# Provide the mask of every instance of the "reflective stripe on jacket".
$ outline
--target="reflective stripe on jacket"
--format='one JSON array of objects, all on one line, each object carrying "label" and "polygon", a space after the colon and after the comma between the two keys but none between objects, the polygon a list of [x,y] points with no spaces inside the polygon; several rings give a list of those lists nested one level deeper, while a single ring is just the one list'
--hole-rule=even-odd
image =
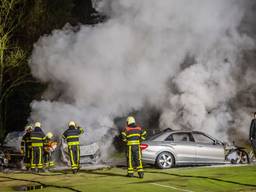
[{"label": "reflective stripe on jacket", "polygon": [[79,142],[79,138],[80,134],[82,134],[84,132],[82,128],[75,128],[71,127],[69,128],[64,132],[62,137],[67,140],[68,145],[77,145],[81,144]]},{"label": "reflective stripe on jacket", "polygon": [[127,127],[121,132],[122,138],[123,141],[127,142],[127,145],[139,145],[140,143],[140,141],[145,140],[146,135],[146,131],[142,129],[143,128],[136,126],[138,127]]},{"label": "reflective stripe on jacket", "polygon": [[25,150],[23,149],[28,150],[26,149],[31,148],[31,142],[30,135],[31,133],[30,132],[26,132],[24,136],[22,137],[21,144],[21,150]]},{"label": "reflective stripe on jacket", "polygon": [[31,141],[32,148],[33,147],[38,147],[43,146],[45,139],[45,135],[41,129],[41,128],[36,127],[31,133],[30,137]]}]

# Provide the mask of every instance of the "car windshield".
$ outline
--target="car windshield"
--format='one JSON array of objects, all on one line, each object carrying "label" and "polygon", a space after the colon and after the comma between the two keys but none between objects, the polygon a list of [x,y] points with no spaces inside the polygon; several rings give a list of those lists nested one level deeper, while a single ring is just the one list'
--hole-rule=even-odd
[{"label": "car windshield", "polygon": [[15,147],[13,148],[19,149],[20,144],[22,137],[24,133],[25,132],[10,132],[12,133],[8,133],[5,139],[3,144],[5,145],[3,146],[11,147]]},{"label": "car windshield", "polygon": [[209,144],[213,144],[214,142],[214,140],[205,135],[201,133],[193,133],[193,135],[195,142],[200,143]]}]

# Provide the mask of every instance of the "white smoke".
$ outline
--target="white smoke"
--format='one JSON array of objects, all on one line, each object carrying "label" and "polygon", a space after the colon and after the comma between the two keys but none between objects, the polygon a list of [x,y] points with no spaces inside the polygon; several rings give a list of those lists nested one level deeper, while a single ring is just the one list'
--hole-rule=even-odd
[{"label": "white smoke", "polygon": [[[54,30],[52,34],[41,37],[34,46],[30,64],[34,76],[44,82],[49,83],[49,88],[46,92],[43,101],[33,101],[31,105],[32,110],[31,119],[36,120],[41,120],[46,130],[54,130],[55,134],[60,134],[67,128],[66,124],[71,119],[76,121],[82,126],[86,128],[86,133],[82,138],[83,143],[88,143],[98,140],[107,133],[108,127],[114,127],[113,118],[123,116],[135,110],[139,110],[147,103],[162,110],[160,127],[186,128],[200,130],[222,138],[226,138],[228,128],[234,125],[234,119],[246,131],[247,122],[240,123],[244,120],[246,110],[240,113],[234,113],[230,107],[230,103],[242,89],[242,82],[237,80],[242,69],[241,60],[242,51],[255,48],[252,38],[237,31],[248,7],[248,1],[234,0],[190,0],[107,0],[103,1],[95,1],[98,10],[110,16],[106,22],[92,26],[82,26],[76,32],[68,25],[61,30]],[[184,62],[188,56],[194,58],[194,62],[184,66]],[[251,85],[251,79],[248,73],[246,80],[245,86]]]}]

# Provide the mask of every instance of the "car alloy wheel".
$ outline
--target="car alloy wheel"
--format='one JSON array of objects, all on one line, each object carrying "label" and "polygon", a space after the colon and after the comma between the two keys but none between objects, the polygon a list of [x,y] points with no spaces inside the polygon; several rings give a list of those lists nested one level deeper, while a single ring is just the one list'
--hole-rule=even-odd
[{"label": "car alloy wheel", "polygon": [[162,169],[165,169],[173,167],[174,163],[174,158],[172,154],[167,152],[163,152],[159,154],[156,161],[157,166]]}]

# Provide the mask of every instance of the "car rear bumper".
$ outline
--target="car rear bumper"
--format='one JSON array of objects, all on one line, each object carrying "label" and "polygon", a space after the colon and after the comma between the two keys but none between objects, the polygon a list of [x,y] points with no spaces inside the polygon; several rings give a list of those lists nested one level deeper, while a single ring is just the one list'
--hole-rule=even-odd
[{"label": "car rear bumper", "polygon": [[146,151],[142,151],[142,159],[143,163],[150,164],[155,164],[156,153],[152,151],[144,150]]}]

